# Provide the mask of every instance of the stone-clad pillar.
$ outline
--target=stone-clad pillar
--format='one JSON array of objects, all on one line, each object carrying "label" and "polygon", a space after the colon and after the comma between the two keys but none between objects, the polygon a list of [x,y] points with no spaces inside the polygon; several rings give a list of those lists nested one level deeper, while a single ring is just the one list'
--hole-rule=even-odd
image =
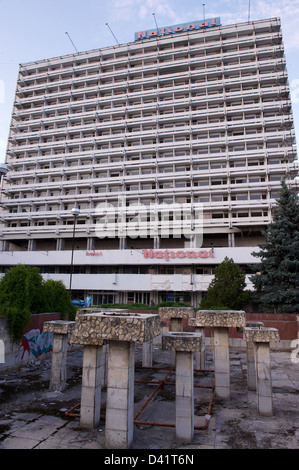
[{"label": "stone-clad pillar", "polygon": [[245,327],[243,333],[244,339],[248,342],[253,342],[254,344],[255,357],[256,379],[257,403],[259,414],[263,416],[273,416],[273,411],[272,387],[270,353],[270,342],[274,342],[279,341],[279,333],[277,329],[273,328],[263,328]]},{"label": "stone-clad pillar", "polygon": [[49,333],[53,333],[53,338],[52,359],[51,366],[50,387],[49,387],[51,391],[63,391],[66,385],[67,371],[67,356],[68,344],[69,336],[74,328],[75,322],[66,321],[58,320],[52,320],[44,323],[43,327],[43,331]]},{"label": "stone-clad pillar", "polygon": [[197,333],[174,332],[170,332],[162,337],[162,348],[168,350],[175,351],[176,363],[176,439],[181,442],[192,442],[194,431],[194,381],[193,358],[193,352],[198,351],[201,347],[202,336]]},{"label": "stone-clad pillar", "polygon": [[[81,408],[88,408],[84,404],[89,399],[89,412],[88,423],[93,424],[97,422],[100,408],[100,399],[101,367],[105,362],[105,357],[106,343],[108,343],[108,368],[106,406],[105,437],[105,444],[106,448],[125,449],[131,446],[133,439],[134,417],[133,409],[134,405],[134,359],[136,342],[149,342],[161,333],[161,321],[159,315],[148,314],[124,313],[118,310],[104,311],[100,309],[83,309],[76,316],[75,328],[70,342],[77,344],[83,344],[85,349],[94,355],[90,362],[84,361],[83,368],[83,375]],[[89,394],[86,394],[86,401],[83,400],[84,394],[83,388],[88,389]]]}]

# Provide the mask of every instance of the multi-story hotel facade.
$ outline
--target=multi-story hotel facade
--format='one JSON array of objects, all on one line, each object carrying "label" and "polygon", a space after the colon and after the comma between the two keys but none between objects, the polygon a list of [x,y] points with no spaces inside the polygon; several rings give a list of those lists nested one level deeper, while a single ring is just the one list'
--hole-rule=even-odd
[{"label": "multi-story hotel facade", "polygon": [[[6,162],[9,171],[4,179],[1,199],[0,266],[2,273],[18,263],[39,266],[44,277],[63,281],[76,298],[92,294],[94,304],[117,302],[158,302],[162,300],[181,300],[197,306],[213,277],[214,268],[226,257],[231,258],[245,270],[249,287],[250,264],[258,262],[251,254],[263,240],[262,232],[271,221],[282,179],[294,187],[298,169],[292,111],[280,21],[276,18],[223,26],[218,17],[207,21],[165,27],[157,30],[137,32],[133,42],[20,65],[8,145]],[[164,233],[165,219],[171,229]],[[73,208],[79,209],[78,216],[73,215]]]}]

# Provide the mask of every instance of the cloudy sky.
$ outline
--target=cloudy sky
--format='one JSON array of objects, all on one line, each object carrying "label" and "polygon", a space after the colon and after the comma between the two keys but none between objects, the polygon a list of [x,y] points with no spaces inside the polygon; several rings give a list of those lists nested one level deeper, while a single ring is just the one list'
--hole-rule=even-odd
[{"label": "cloudy sky", "polygon": [[205,18],[220,16],[222,25],[247,21],[250,7],[250,20],[279,16],[281,18],[289,78],[291,88],[297,140],[299,135],[299,31],[298,23],[299,11],[299,0],[124,0],[0,0],[0,163],[4,161],[19,64],[74,53],[74,46],[80,52],[108,46],[118,43],[126,43],[134,40],[135,31],[155,28],[155,18],[159,26],[181,23],[202,19],[205,12]]}]

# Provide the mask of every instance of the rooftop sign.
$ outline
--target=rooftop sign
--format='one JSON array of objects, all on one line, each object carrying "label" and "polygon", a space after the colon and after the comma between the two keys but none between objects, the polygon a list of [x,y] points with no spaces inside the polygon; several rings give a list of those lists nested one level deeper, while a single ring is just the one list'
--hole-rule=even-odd
[{"label": "rooftop sign", "polygon": [[135,33],[135,40],[146,39],[154,37],[159,37],[171,34],[196,30],[207,28],[215,26],[219,26],[221,25],[220,21],[220,17],[215,17],[217,18],[212,18],[204,20],[189,22],[191,23],[186,23],[163,27],[150,30],[140,31]]}]

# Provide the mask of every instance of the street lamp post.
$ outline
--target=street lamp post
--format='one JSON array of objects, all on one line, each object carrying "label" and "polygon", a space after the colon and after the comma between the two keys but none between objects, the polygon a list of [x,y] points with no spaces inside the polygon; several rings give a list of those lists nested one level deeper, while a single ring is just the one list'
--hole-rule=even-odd
[{"label": "street lamp post", "polygon": [[70,281],[69,286],[70,296],[71,294],[72,281],[73,267],[73,263],[74,249],[75,237],[76,219],[79,215],[80,214],[80,210],[77,208],[73,208],[72,210],[72,214],[74,218],[73,230],[72,245],[71,259],[70,272]]},{"label": "street lamp post", "polygon": [[[6,175],[8,171],[8,167],[6,164],[2,163],[0,165],[0,202],[1,204],[2,196],[3,180]],[[1,242],[1,250],[4,250],[4,242]]]}]

